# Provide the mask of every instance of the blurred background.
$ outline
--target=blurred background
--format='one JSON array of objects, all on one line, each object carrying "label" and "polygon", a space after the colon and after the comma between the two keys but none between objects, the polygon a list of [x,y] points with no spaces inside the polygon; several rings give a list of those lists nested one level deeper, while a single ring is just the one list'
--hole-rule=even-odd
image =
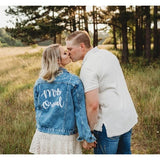
[{"label": "blurred background", "polygon": [[[49,45],[53,43],[61,43],[65,48],[65,39],[68,34],[78,30],[86,30],[91,36],[92,45],[100,48],[109,50],[119,58],[126,80],[127,84],[135,105],[139,118],[139,123],[133,128],[132,145],[132,153],[137,154],[160,154],[160,65],[160,6],[135,6],[126,5],[122,6],[92,6],[94,5],[80,6],[61,6],[11,6],[0,6],[0,134],[0,154],[28,154],[29,147],[35,130],[35,115],[33,101],[33,87],[35,82],[38,77],[41,66],[41,56],[44,49]],[[78,75],[81,67],[81,61],[67,65],[66,68],[72,73]],[[92,154],[93,150],[89,151],[83,150],[83,153]]]}]

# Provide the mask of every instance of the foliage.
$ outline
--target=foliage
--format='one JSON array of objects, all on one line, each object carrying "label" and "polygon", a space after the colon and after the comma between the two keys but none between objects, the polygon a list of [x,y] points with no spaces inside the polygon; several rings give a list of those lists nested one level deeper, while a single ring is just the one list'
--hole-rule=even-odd
[{"label": "foliage", "polygon": [[36,44],[31,45],[32,48],[35,48],[39,46]]},{"label": "foliage", "polygon": [[[56,43],[56,35],[61,34],[62,34],[63,31],[67,31],[71,32],[76,30],[76,25],[82,20],[80,19],[85,19],[85,29],[88,30],[87,21],[87,17],[85,14],[85,10],[86,10],[85,6],[11,6],[13,7],[9,7],[6,11],[6,13],[11,15],[15,17],[16,21],[15,26],[14,28],[7,28],[7,31],[11,33],[13,37],[21,39],[21,40],[27,44],[31,44],[38,43],[38,38],[41,41],[47,40],[51,40],[52,38],[53,43]],[[83,12],[84,15],[82,17],[81,13],[77,13],[77,10]],[[79,23],[79,29],[82,29],[81,25]],[[79,15],[77,20],[77,18],[76,13],[78,16]]]},{"label": "foliage", "polygon": [[17,17],[18,14],[19,18],[20,19],[16,18],[16,21],[15,28],[8,28],[7,30],[11,33],[13,37],[18,38],[19,38],[24,42],[28,44],[33,44],[37,42],[36,39],[39,38],[43,39],[43,40],[47,39],[52,38],[57,34],[61,33],[64,29],[64,25],[60,23],[62,22],[62,21],[61,17],[54,13],[61,11],[60,10],[63,8],[60,6],[43,6],[45,7],[39,6],[16,6],[12,7],[9,7],[7,11],[6,10],[7,13]]},{"label": "foliage", "polygon": [[115,43],[113,41],[113,38],[111,34],[109,34],[109,36],[104,40],[103,45],[111,44]]},{"label": "foliage", "polygon": [[11,37],[10,34],[8,34],[5,30],[5,29],[0,28],[0,47],[15,46],[23,46],[23,44],[19,41],[21,40],[17,40]]}]

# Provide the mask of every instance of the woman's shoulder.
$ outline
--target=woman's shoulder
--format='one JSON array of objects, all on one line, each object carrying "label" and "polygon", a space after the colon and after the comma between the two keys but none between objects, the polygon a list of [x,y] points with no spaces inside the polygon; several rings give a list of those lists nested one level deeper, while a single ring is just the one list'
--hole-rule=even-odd
[{"label": "woman's shoulder", "polygon": [[76,75],[69,72],[68,73],[68,83],[74,86],[75,85],[82,83],[80,78]]},{"label": "woman's shoulder", "polygon": [[79,77],[77,75],[70,73],[69,73],[71,78],[71,82],[74,83],[79,83],[81,81]]},{"label": "woman's shoulder", "polygon": [[77,75],[70,73],[67,69],[63,68],[60,68],[64,77],[66,77],[72,80],[76,80],[80,79]]},{"label": "woman's shoulder", "polygon": [[45,83],[45,80],[44,80],[40,77],[36,80],[35,85],[36,86],[42,83]]}]

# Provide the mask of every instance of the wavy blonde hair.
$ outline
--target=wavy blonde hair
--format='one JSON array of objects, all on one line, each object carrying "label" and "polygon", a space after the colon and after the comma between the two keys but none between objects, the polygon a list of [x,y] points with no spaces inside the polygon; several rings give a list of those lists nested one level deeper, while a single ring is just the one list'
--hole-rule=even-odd
[{"label": "wavy blonde hair", "polygon": [[42,55],[42,67],[40,73],[40,77],[47,81],[48,82],[53,82],[55,78],[60,71],[59,69],[60,67],[58,63],[58,62],[60,59],[60,45],[58,44],[53,44],[49,46],[44,50],[44,51]]}]

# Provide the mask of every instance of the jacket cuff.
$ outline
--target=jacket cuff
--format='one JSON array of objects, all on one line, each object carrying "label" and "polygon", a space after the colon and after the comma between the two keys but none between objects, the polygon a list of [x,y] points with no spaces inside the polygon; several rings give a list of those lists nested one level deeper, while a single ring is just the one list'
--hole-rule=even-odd
[{"label": "jacket cuff", "polygon": [[90,135],[89,137],[82,137],[78,136],[77,141],[81,141],[80,142],[84,140],[85,140],[89,143],[95,142],[96,140],[95,136],[91,134]]}]

